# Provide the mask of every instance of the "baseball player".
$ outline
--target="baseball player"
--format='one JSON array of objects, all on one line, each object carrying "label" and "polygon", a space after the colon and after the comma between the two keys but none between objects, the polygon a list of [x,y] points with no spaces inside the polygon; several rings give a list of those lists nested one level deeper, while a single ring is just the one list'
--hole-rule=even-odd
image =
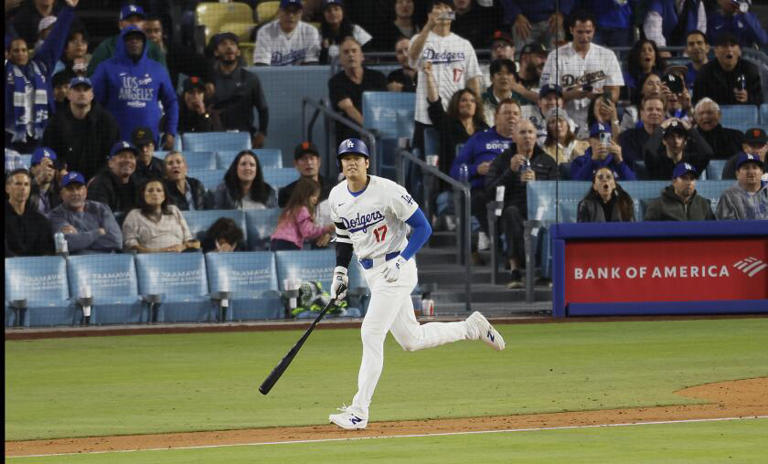
[{"label": "baseball player", "polygon": [[[328,416],[331,422],[345,429],[362,429],[367,426],[369,406],[383,367],[383,349],[387,332],[391,331],[396,341],[408,352],[433,347],[463,339],[481,340],[499,352],[505,348],[505,341],[481,313],[475,312],[462,322],[418,324],[410,296],[417,283],[417,270],[413,257],[431,235],[431,228],[424,214],[405,188],[387,179],[366,174],[369,163],[369,152],[364,142],[354,137],[343,141],[337,150],[337,160],[346,179],[334,187],[329,196],[331,216],[336,226],[336,249],[337,261],[331,286],[331,298],[344,298],[348,284],[348,268],[354,251],[363,268],[365,278],[371,291],[371,300],[361,328],[363,351],[361,365],[358,376],[358,389],[351,406],[339,408],[341,412]],[[407,225],[413,229],[410,239],[406,237]]]}]

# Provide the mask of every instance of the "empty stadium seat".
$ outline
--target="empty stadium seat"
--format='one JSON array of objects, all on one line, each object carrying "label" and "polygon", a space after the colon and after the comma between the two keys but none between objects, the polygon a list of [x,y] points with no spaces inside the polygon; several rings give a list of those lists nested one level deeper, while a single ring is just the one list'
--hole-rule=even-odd
[{"label": "empty stadium seat", "polygon": [[205,43],[207,44],[212,36],[220,32],[223,24],[234,22],[252,21],[253,17],[253,12],[251,8],[248,4],[236,2],[225,3],[205,2],[197,4],[195,17],[196,24],[205,27]]},{"label": "empty stadium seat", "polygon": [[269,250],[271,236],[277,226],[278,218],[282,210],[279,208],[270,208],[272,209],[252,210],[245,211],[245,218],[247,233],[248,248],[252,250]]},{"label": "empty stadium seat", "polygon": [[276,191],[281,188],[299,179],[299,174],[297,170],[293,168],[270,168],[264,167],[263,170],[264,181],[272,186]]},{"label": "empty stadium seat", "polygon": [[203,253],[196,253],[157,253],[137,254],[136,259],[136,265],[139,294],[145,297],[145,302],[152,296],[158,296],[159,301],[156,307],[157,313],[156,322],[203,322],[215,320],[215,307],[208,294],[208,284]]},{"label": "empty stadium seat", "polygon": [[222,169],[193,170],[189,169],[187,176],[197,179],[202,183],[206,190],[212,191],[216,189],[218,185],[223,182],[226,170]]},{"label": "empty stadium seat", "polygon": [[239,20],[235,22],[229,22],[221,24],[220,29],[219,27],[220,32],[229,32],[235,34],[238,38],[240,44],[252,41],[252,32],[256,24],[249,19],[251,18],[239,18]]},{"label": "empty stadium seat", "polygon": [[697,194],[710,200],[713,211],[714,213],[716,211],[718,203],[723,191],[734,185],[735,181],[733,180],[711,180],[697,182],[696,187]]},{"label": "empty stadium seat", "polygon": [[758,124],[758,119],[759,115],[757,106],[751,105],[721,105],[721,110],[722,114],[721,123],[723,127],[738,129],[743,132],[752,127],[756,127]]},{"label": "empty stadium seat", "polygon": [[182,135],[182,146],[185,151],[208,151],[231,150],[242,150],[251,148],[251,135],[247,132],[208,132],[204,133],[186,133]]},{"label": "empty stadium seat", "polygon": [[216,153],[211,151],[187,151],[183,153],[186,162],[188,170],[215,170],[217,167],[217,162]]},{"label": "empty stadium seat", "polygon": [[230,292],[229,299],[229,306],[226,316],[227,320],[281,319],[284,317],[284,309],[278,289],[274,255],[270,252],[232,252],[230,253],[209,253],[205,255],[210,291],[213,296],[218,292]]},{"label": "empty stadium seat", "polygon": [[322,285],[323,289],[329,291],[333,272],[336,265],[336,259],[335,250],[329,249],[324,250],[302,250],[280,251],[275,252],[279,289],[285,291],[284,284],[286,279],[298,280],[302,282],[309,281],[319,281]]},{"label": "empty stadium seat", "polygon": [[724,167],[728,160],[710,160],[706,170],[708,180],[721,180]]},{"label": "empty stadium seat", "polygon": [[763,128],[764,127],[768,127],[768,103],[763,103],[760,107],[760,122]]},{"label": "empty stadium seat", "polygon": [[[281,168],[283,167],[282,156],[282,150],[274,148],[263,149],[251,149],[257,156],[262,167]],[[227,169],[231,164],[241,150],[223,150],[216,153],[218,169]]]},{"label": "empty stadium seat", "polygon": [[[18,325],[34,326],[72,325],[75,321],[76,308],[69,298],[69,291],[66,264],[65,258],[58,257],[31,257],[5,258],[5,300],[6,326]],[[26,300],[26,310],[17,313],[11,306],[11,301]]]},{"label": "empty stadium seat", "polygon": [[276,17],[279,9],[280,1],[261,1],[256,7],[256,11],[257,19],[259,24],[263,24],[272,20]]},{"label": "empty stadium seat", "polygon": [[415,94],[406,92],[401,93],[383,92],[375,92],[365,91],[362,97],[362,103],[363,117],[366,128],[375,129],[381,137],[392,137],[397,138],[402,137],[411,138],[414,130],[415,98]]},{"label": "empty stadium seat", "polygon": [[182,213],[193,236],[201,241],[205,236],[206,232],[214,222],[223,217],[232,219],[243,232],[247,239],[247,233],[245,225],[245,218],[242,210],[234,209],[236,210],[213,210],[191,211],[183,211]]},{"label": "empty stadium seat", "polygon": [[75,298],[83,296],[82,290],[87,287],[93,298],[93,305],[91,311],[91,324],[114,324],[137,323],[146,321],[146,308],[142,303],[139,295],[134,256],[130,254],[102,254],[92,255],[71,256],[67,261],[70,294]]}]

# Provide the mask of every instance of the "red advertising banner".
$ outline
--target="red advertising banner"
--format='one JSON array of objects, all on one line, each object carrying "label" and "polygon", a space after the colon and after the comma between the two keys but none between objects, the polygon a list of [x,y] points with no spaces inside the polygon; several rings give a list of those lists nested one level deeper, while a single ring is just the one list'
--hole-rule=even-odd
[{"label": "red advertising banner", "polygon": [[694,238],[654,240],[614,240],[606,239],[569,242],[565,248],[565,304],[580,302],[704,301],[709,300],[743,300],[768,299],[768,239],[740,238],[725,237],[720,239],[698,239]]}]

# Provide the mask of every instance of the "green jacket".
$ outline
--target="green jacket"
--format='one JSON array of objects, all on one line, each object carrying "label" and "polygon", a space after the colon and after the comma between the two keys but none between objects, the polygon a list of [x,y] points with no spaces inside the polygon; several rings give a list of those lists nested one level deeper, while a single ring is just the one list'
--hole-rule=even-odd
[{"label": "green jacket", "polygon": [[[120,36],[119,34],[103,40],[96,48],[93,53],[87,69],[87,74],[90,78],[94,72],[97,65],[102,62],[114,56],[116,45],[116,41]],[[148,41],[149,45],[147,52],[148,57],[160,63],[167,68],[166,58],[164,53],[154,42]]]},{"label": "green jacket", "polygon": [[716,219],[712,210],[710,200],[702,197],[696,192],[686,205],[674,192],[673,186],[670,185],[663,189],[660,197],[650,201],[646,210],[644,219],[647,221],[697,221],[714,220]]}]

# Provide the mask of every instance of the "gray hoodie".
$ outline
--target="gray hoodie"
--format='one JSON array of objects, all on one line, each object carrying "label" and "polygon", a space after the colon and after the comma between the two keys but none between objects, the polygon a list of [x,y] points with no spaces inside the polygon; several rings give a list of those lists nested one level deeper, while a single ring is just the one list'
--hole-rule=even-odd
[{"label": "gray hoodie", "polygon": [[716,212],[717,218],[723,220],[746,220],[757,219],[768,220],[768,184],[764,185],[755,193],[750,193],[745,190],[737,183],[737,184],[725,190],[720,197]]}]

